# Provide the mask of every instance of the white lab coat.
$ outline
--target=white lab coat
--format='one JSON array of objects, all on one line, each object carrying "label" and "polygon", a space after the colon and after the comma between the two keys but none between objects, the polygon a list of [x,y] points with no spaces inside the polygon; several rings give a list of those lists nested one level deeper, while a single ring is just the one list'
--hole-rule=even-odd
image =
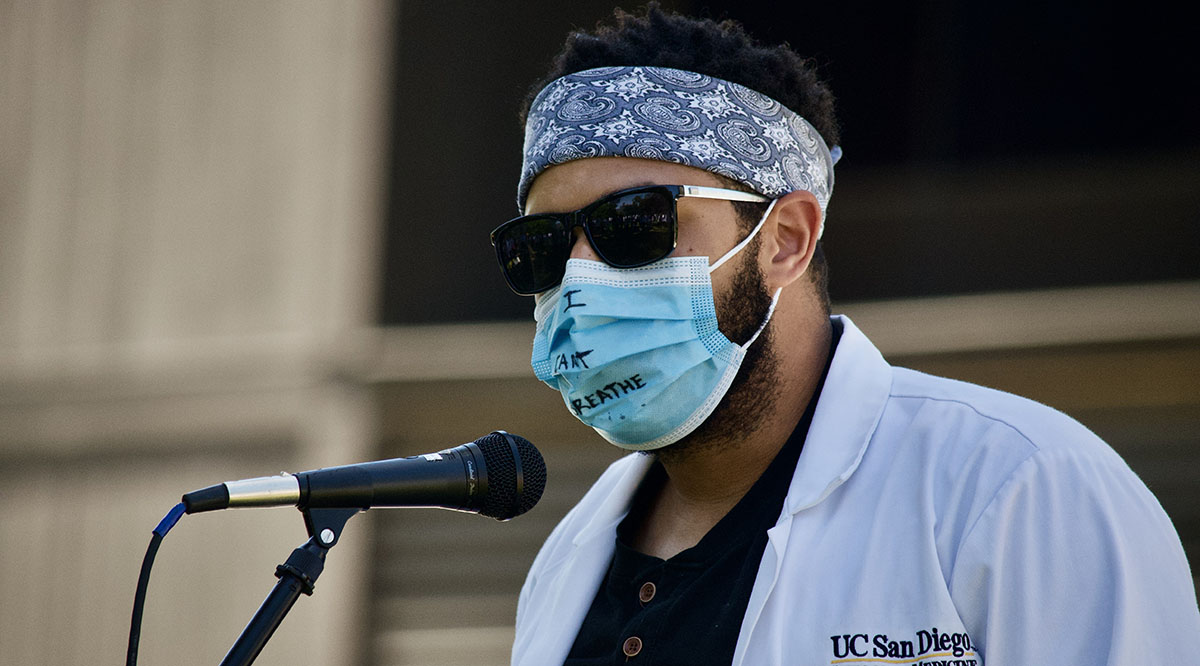
[{"label": "white lab coat", "polygon": [[[889,366],[867,338],[844,316],[844,328],[781,514],[769,536],[736,645],[734,664],[989,664],[997,666],[1200,663],[1200,615],[1189,570],[1178,536],[1157,501],[1117,454],[1083,426],[1055,410],[1009,394]],[[520,596],[512,661],[515,666],[563,663],[613,555],[616,528],[652,459],[632,454],[614,463],[553,531],[534,562]]]}]

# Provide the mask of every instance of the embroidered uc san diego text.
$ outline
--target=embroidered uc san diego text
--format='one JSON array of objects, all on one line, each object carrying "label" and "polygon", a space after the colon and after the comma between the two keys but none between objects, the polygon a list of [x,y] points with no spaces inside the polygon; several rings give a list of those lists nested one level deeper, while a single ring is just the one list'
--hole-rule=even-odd
[{"label": "embroidered uc san diego text", "polygon": [[903,664],[917,666],[976,666],[980,663],[975,657],[975,648],[968,634],[959,632],[942,632],[936,627],[918,630],[906,636],[883,633],[849,633],[831,636],[832,648],[831,664],[878,663]]}]

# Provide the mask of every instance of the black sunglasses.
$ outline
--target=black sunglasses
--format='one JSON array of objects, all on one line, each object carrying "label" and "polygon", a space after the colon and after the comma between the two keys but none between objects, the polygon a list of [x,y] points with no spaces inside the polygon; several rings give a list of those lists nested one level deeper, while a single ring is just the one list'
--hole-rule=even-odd
[{"label": "black sunglasses", "polygon": [[690,197],[759,203],[771,201],[768,197],[754,193],[700,186],[674,185],[654,185],[621,190],[605,196],[576,211],[527,215],[509,220],[490,233],[505,280],[517,294],[530,295],[546,291],[561,282],[573,243],[572,230],[579,225],[599,259],[616,268],[631,268],[649,264],[668,256],[676,246],[678,223],[676,201],[682,197]]}]

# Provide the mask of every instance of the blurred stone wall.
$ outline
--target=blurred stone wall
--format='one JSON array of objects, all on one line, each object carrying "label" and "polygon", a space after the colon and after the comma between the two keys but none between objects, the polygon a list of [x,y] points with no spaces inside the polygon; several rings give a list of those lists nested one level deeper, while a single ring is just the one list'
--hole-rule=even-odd
[{"label": "blurred stone wall", "polygon": [[[152,529],[184,491],[222,481],[368,458],[374,441],[369,395],[341,378],[346,339],[373,322],[385,135],[392,4],[379,0],[340,2],[136,2],[124,0],[0,0],[0,563],[0,662],[17,664],[121,663],[139,565]],[[154,570],[142,636],[142,663],[217,664],[274,583],[273,568],[306,538],[301,517],[292,509],[187,516],[164,542]],[[315,600],[302,599],[258,663],[347,663],[360,645],[357,625],[365,542],[352,523],[346,539],[332,555]]]}]

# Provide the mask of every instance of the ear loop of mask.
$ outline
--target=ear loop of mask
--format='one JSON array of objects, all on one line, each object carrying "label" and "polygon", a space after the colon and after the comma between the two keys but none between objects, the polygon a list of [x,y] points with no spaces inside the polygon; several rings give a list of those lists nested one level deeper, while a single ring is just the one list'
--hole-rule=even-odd
[{"label": "ear loop of mask", "polygon": [[[715,262],[709,266],[709,274],[713,272],[727,261],[738,254],[758,234],[779,199],[773,199],[757,224],[746,237]],[[749,348],[758,338],[765,329],[771,318],[782,292],[782,286],[774,292],[766,315],[762,323],[748,341],[740,347],[743,351]]]},{"label": "ear loop of mask", "polygon": [[724,255],[715,262],[709,266],[709,274],[713,272],[727,261],[740,252],[754,238],[764,225],[778,199],[773,199],[757,224],[747,236]]}]

